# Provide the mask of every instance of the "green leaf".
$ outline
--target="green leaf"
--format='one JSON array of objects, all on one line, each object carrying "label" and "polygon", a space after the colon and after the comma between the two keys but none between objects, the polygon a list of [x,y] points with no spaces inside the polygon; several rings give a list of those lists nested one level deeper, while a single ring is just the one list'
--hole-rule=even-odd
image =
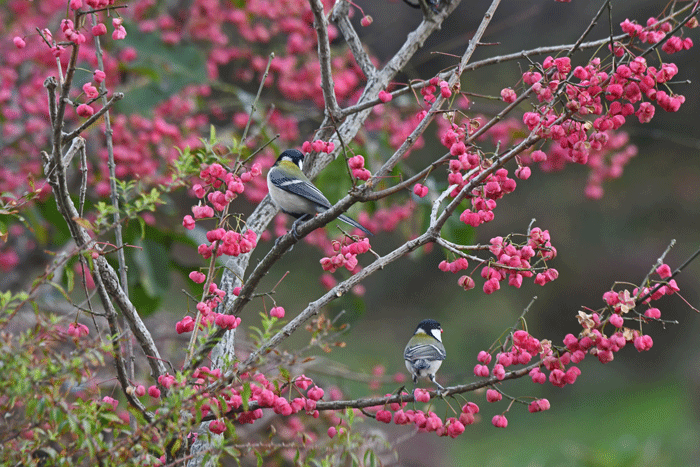
[{"label": "green leaf", "polygon": [[345,414],[347,418],[348,426],[350,427],[353,425],[355,414],[352,408],[346,408],[345,410]]},{"label": "green leaf", "polygon": [[249,407],[249,400],[252,394],[252,392],[251,387],[249,382],[245,382],[243,386],[243,388],[241,392],[242,404],[243,408],[247,411]]},{"label": "green leaf", "polygon": [[289,371],[285,368],[283,367],[279,367],[279,370],[280,374],[285,381],[290,381],[291,377],[291,375]]},{"label": "green leaf", "polygon": [[[67,267],[64,271],[66,275],[67,287],[68,292],[72,292],[74,288],[75,283],[74,282],[75,278],[75,274],[72,268]],[[81,278],[82,280],[82,276],[81,274]],[[88,271],[85,272],[88,273]]]}]

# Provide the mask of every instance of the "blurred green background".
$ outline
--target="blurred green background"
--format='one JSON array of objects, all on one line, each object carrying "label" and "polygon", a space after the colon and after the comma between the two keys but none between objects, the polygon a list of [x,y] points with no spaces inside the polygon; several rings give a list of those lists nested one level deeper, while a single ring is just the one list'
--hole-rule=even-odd
[{"label": "blurred green background", "polygon": [[[700,129],[698,87],[700,69],[695,48],[666,59],[679,64],[678,80],[690,80],[673,88],[687,99],[678,113],[670,114],[658,109],[652,123],[626,127],[640,152],[626,167],[622,178],[605,184],[604,199],[594,202],[583,197],[588,169],[573,165],[558,173],[544,174],[534,167],[531,179],[518,182],[518,190],[499,201],[495,220],[476,229],[474,242],[487,243],[492,236],[525,231],[534,217],[536,226],[549,230],[559,256],[550,264],[560,272],[559,279],[542,288],[526,280],[519,290],[505,285],[492,296],[483,295],[480,279],[475,290],[464,292],[456,283],[459,276],[440,272],[436,266],[445,257],[439,249],[421,251],[394,263],[365,282],[365,297],[344,296],[325,311],[331,318],[343,312],[342,321],[351,325],[343,338],[347,346],[319,356],[307,372],[329,385],[336,384],[351,398],[394,391],[401,385],[389,381],[394,373],[406,373],[401,352],[419,320],[430,317],[442,322],[448,357],[438,374],[442,384],[460,384],[477,380],[473,373],[477,352],[488,347],[513,324],[534,296],[538,297],[527,316],[528,329],[535,337],[560,343],[565,335],[581,330],[575,317],[581,307],[600,308],[603,294],[617,281],[640,282],[673,238],[678,241],[665,260],[674,269],[700,246]],[[517,405],[507,414],[508,428],[494,429],[489,420],[507,408],[507,402],[488,404],[483,393],[466,395],[481,407],[481,419],[456,440],[412,433],[413,428],[367,422],[361,427],[372,432],[385,428],[388,442],[398,448],[399,459],[386,458],[387,464],[407,466],[697,466],[700,462],[700,318],[692,307],[700,308],[700,260],[692,264],[677,278],[682,297],[672,295],[657,302],[664,319],[678,321],[679,325],[648,325],[644,330],[654,338],[654,348],[641,354],[630,345],[615,355],[615,360],[605,366],[589,355],[578,367],[583,371],[575,385],[558,388],[533,384],[528,378],[504,384],[503,389],[508,395],[543,397],[551,400],[552,410],[531,415],[524,406]],[[603,1],[571,2],[504,0],[473,60],[544,46],[575,42]],[[461,55],[490,2],[485,0],[465,0],[434,37],[430,38],[399,79],[426,78],[456,62],[452,54]],[[277,263],[258,290],[269,291],[287,271],[292,271],[276,289],[275,300],[293,317],[326,290],[319,283],[321,252],[302,242]],[[422,14],[397,0],[355,0],[375,22],[358,30],[370,51],[383,63],[398,49]],[[188,336],[173,336],[173,322],[185,315],[181,272],[171,271],[172,280],[146,284],[158,290],[171,287],[162,307],[146,320],[173,363],[182,355]],[[202,267],[202,260],[189,248],[183,248],[186,238],[154,238],[154,229],[149,229],[144,251],[154,256],[142,263],[155,269],[138,278],[143,286],[151,278],[168,278],[156,266],[169,267],[166,249],[186,266]],[[517,81],[528,64],[523,60],[465,74],[461,87],[464,91],[494,95]],[[193,46],[178,50],[178,57],[158,57],[166,62],[179,64],[177,86],[205,81],[202,53]],[[617,33],[625,17],[643,22],[664,7],[666,1],[613,2],[613,23]],[[377,364],[386,368],[387,382],[379,389],[369,389],[366,383],[328,375],[331,371],[347,371],[365,380]],[[160,82],[134,92],[120,110],[128,112],[148,98],[159,99]],[[371,240],[374,249],[382,255],[400,244],[399,235],[379,234]],[[424,162],[446,150],[428,137],[426,146],[411,156]],[[500,103],[474,98],[470,112],[488,114],[501,109]],[[245,312],[243,326],[254,325],[263,305],[255,301]],[[154,46],[134,29],[126,39],[140,51]],[[590,40],[608,36],[607,13],[590,35]],[[176,193],[172,203],[184,212],[194,200]],[[260,244],[250,264],[255,264],[272,245],[272,241]],[[291,349],[309,338],[303,331],[284,344]],[[143,311],[149,306],[146,294],[133,297]],[[585,63],[590,51],[574,56],[574,65]],[[166,213],[170,220],[182,218],[174,209]],[[136,243],[139,232],[135,226],[129,243]],[[445,416],[445,405],[438,402],[436,412]],[[700,35],[689,34],[699,44]]]}]

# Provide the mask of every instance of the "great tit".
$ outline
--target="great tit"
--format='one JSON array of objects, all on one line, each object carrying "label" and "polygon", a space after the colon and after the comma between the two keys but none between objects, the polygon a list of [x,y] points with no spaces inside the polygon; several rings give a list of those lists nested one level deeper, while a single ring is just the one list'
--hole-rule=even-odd
[{"label": "great tit", "polygon": [[[304,155],[297,149],[288,149],[283,152],[269,171],[267,177],[267,183],[270,196],[277,207],[283,212],[297,219],[292,226],[293,234],[297,237],[296,227],[299,223],[310,219],[317,214],[322,213],[331,208],[331,204],[319,189],[312,184],[302,171]],[[368,235],[373,235],[370,231],[354,220],[345,215],[341,214],[338,219],[352,226],[360,229]]]},{"label": "great tit", "polygon": [[442,330],[441,326],[437,321],[430,319],[425,319],[419,323],[413,335],[405,347],[404,354],[405,363],[406,367],[411,374],[415,386],[419,377],[425,377],[429,379],[438,387],[440,391],[445,390],[435,379],[435,375],[437,371],[446,357],[446,352],[441,337]]}]

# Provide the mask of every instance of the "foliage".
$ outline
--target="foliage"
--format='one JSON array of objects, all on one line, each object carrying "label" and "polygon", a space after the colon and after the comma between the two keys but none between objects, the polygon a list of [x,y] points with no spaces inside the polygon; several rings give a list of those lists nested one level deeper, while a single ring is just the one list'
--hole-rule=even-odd
[{"label": "foliage", "polygon": [[[556,235],[533,223],[523,232],[505,232],[483,245],[475,243],[479,231],[537,167],[548,173],[576,163],[588,171],[587,198],[601,199],[605,182],[620,176],[636,150],[623,130],[632,118],[647,124],[659,109],[677,113],[685,100],[673,79],[684,72],[667,57],[693,47],[688,32],[698,24],[692,6],[675,5],[642,25],[628,19],[618,25],[623,33],[589,41],[586,25],[575,46],[556,46],[544,60],[534,61],[535,51],[474,62],[471,58],[500,2],[494,1],[463,55],[443,72],[401,85],[397,73],[461,2],[420,2],[424,19],[383,69],[366,51],[350,19],[361,7],[350,2],[293,2],[197,0],[166,10],[155,1],[129,5],[104,0],[11,1],[3,25],[6,38],[14,36],[2,59],[3,145],[0,168],[0,269],[22,279],[0,295],[2,342],[0,368],[13,377],[0,382],[0,406],[6,415],[1,433],[3,456],[12,464],[64,465],[212,465],[227,455],[239,464],[275,462],[302,465],[382,465],[397,456],[382,424],[411,425],[419,432],[457,439],[482,418],[480,407],[464,395],[485,389],[487,402],[505,406],[491,418],[494,427],[507,428],[509,410],[521,405],[533,413],[551,409],[547,398],[509,396],[506,383],[522,378],[560,388],[575,383],[582,372],[577,365],[590,355],[607,364],[630,342],[640,352],[652,349],[651,325],[670,323],[653,303],[680,290],[674,278],[687,263],[673,271],[661,256],[640,284],[614,284],[603,296],[603,307],[577,311],[580,333],[537,339],[527,328],[526,312],[475,359],[476,382],[458,382],[438,392],[419,389],[348,399],[326,380],[304,374],[312,348],[327,354],[342,346],[343,323],[325,316],[326,308],[348,292],[361,301],[364,280],[414,252],[440,247],[446,259],[426,266],[459,275],[452,286],[493,295],[505,284],[519,290],[526,279],[542,287],[558,279]],[[262,175],[286,146],[299,146],[305,155],[304,169],[337,204],[288,232],[282,215],[267,229],[275,214]],[[292,317],[274,291],[287,285],[286,274],[267,292],[261,281],[295,244],[319,255],[318,273],[325,292]],[[472,112],[465,73],[521,57],[529,60],[517,83],[499,92],[499,109],[488,116]],[[354,205],[353,215],[379,238],[393,234],[400,245],[388,246],[350,230],[322,228]],[[164,313],[174,269],[187,281],[186,302],[177,299],[179,322]],[[427,144],[428,127],[443,148],[427,161],[417,152]],[[174,329],[190,343],[174,351],[160,344]],[[266,240],[278,239],[256,264],[250,257]],[[195,246],[188,259],[175,258],[174,249]],[[599,22],[612,3],[605,2],[591,23]],[[283,345],[306,328],[302,344]],[[575,51],[593,51],[586,60],[572,58]],[[374,368],[372,383],[383,377],[383,368]],[[374,22],[362,12],[362,27]],[[189,212],[177,210],[185,198]],[[183,220],[171,226],[167,217]]]}]

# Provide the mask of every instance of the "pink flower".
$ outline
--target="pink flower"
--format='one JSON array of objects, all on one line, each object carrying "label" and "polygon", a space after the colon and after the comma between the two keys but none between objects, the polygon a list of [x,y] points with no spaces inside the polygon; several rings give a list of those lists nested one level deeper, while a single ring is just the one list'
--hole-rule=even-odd
[{"label": "pink flower", "polygon": [[447,428],[447,433],[451,438],[455,438],[463,433],[465,429],[464,425],[458,420],[452,417],[448,420],[449,424]]},{"label": "pink flower", "polygon": [[479,413],[479,408],[477,404],[472,402],[468,402],[462,406],[462,413],[469,413],[474,414]]},{"label": "pink flower", "polygon": [[623,326],[624,322],[623,318],[619,315],[617,314],[613,314],[610,318],[610,323],[617,328],[621,328]]},{"label": "pink flower", "polygon": [[671,269],[667,264],[663,264],[656,269],[656,273],[659,274],[660,277],[664,279],[670,277],[671,277],[672,273]]},{"label": "pink flower", "polygon": [[112,36],[112,40],[121,40],[125,38],[127,34],[126,30],[122,24],[124,18],[113,18],[112,22],[114,29]]},{"label": "pink flower", "polygon": [[184,216],[182,224],[188,230],[193,230],[195,226],[195,222],[192,216],[191,215],[187,215],[185,216]]},{"label": "pink flower", "polygon": [[378,97],[381,102],[385,103],[391,101],[393,97],[390,93],[384,90],[383,90],[378,93]]},{"label": "pink flower", "polygon": [[529,167],[525,166],[523,167],[519,167],[515,172],[515,176],[520,179],[525,180],[526,180],[530,177],[531,173],[531,169]]},{"label": "pink flower", "polygon": [[106,76],[105,72],[101,70],[95,70],[93,73],[93,78],[98,84],[103,82]]},{"label": "pink flower", "polygon": [[407,424],[411,422],[410,417],[402,410],[400,409],[395,412],[394,417],[394,423],[398,425],[402,425]]},{"label": "pink flower", "polygon": [[304,375],[300,375],[302,376],[297,377],[295,381],[295,385],[302,390],[306,390],[312,383],[312,380]]},{"label": "pink flower", "polygon": [[532,413],[548,410],[550,409],[550,404],[548,400],[546,399],[538,399],[536,400],[531,402],[528,407],[529,412]]},{"label": "pink flower", "polygon": [[517,94],[510,88],[506,88],[501,91],[501,97],[503,101],[507,103],[511,103],[515,101],[517,97]]},{"label": "pink flower", "polygon": [[361,155],[357,155],[348,159],[348,166],[352,169],[360,169],[364,168],[365,162],[365,158]]},{"label": "pink flower", "polygon": [[337,428],[334,426],[330,426],[327,431],[327,435],[332,439],[333,438],[337,435]]},{"label": "pink flower", "polygon": [[490,375],[490,371],[488,367],[489,366],[477,364],[474,369],[474,374],[477,376],[483,377],[487,377]]},{"label": "pink flower", "polygon": [[477,360],[482,363],[486,365],[487,365],[491,362],[492,358],[491,354],[483,350],[478,353]]},{"label": "pink flower", "polygon": [[464,275],[465,276],[461,276],[458,280],[458,284],[466,290],[470,290],[474,288],[475,286],[475,281],[470,276]]},{"label": "pink flower", "polygon": [[189,278],[196,283],[203,283],[206,279],[206,275],[201,272],[197,271],[193,271],[189,273]]},{"label": "pink flower", "polygon": [[659,319],[661,315],[660,310],[657,308],[649,308],[644,314],[646,317],[654,319]]},{"label": "pink flower", "polygon": [[214,211],[212,207],[204,205],[206,206],[192,206],[192,209],[195,219],[200,219],[212,217],[214,216]]},{"label": "pink flower", "polygon": [[105,24],[103,23],[99,23],[95,25],[90,29],[94,37],[95,36],[101,36],[106,34],[107,32],[107,28]]},{"label": "pink flower", "polygon": [[640,352],[648,350],[653,346],[653,341],[650,335],[644,335],[643,336],[639,336],[634,339],[633,343],[636,349]]},{"label": "pink flower", "polygon": [[371,172],[368,170],[363,168],[361,169],[353,169],[352,172],[353,177],[357,178],[359,180],[366,181],[370,179],[371,177]]},{"label": "pink flower", "polygon": [[220,420],[212,420],[209,424],[209,429],[212,433],[216,434],[220,434],[224,432],[226,428],[224,421]]},{"label": "pink flower", "polygon": [[532,379],[534,383],[543,384],[546,382],[547,378],[545,374],[538,368],[533,368],[529,373],[529,375]]},{"label": "pink flower", "polygon": [[23,49],[26,45],[26,43],[23,38],[19,37],[20,36],[16,36],[13,38],[13,42],[15,46],[19,49]]},{"label": "pink flower", "polygon": [[273,307],[270,311],[270,316],[273,317],[281,319],[285,316],[285,311],[283,307]]},{"label": "pink flower", "polygon": [[148,388],[148,395],[156,399],[160,397],[161,393],[159,389],[154,385],[153,385]]},{"label": "pink flower", "polygon": [[172,375],[166,374],[164,375],[160,375],[158,378],[158,383],[162,385],[162,386],[166,388],[170,388],[175,382],[175,377]]},{"label": "pink flower", "polygon": [[324,395],[324,390],[316,385],[307,392],[307,397],[312,400],[317,401],[321,399]]},{"label": "pink flower", "polygon": [[110,406],[111,406],[111,410],[115,410],[116,409],[118,405],[118,401],[115,399],[109,396],[104,396],[102,400],[102,402]]},{"label": "pink flower", "polygon": [[415,195],[421,198],[425,197],[428,193],[428,187],[418,183],[417,182],[414,186],[413,191]]},{"label": "pink flower", "polygon": [[82,87],[83,92],[87,95],[88,98],[93,99],[98,97],[99,93],[96,87],[91,83],[85,83]]},{"label": "pink flower", "polygon": [[507,427],[508,423],[506,417],[503,415],[495,415],[492,419],[492,424],[496,427],[503,428]]},{"label": "pink flower", "polygon": [[444,99],[448,98],[452,95],[452,91],[450,90],[449,85],[446,81],[441,81],[440,84],[440,89],[441,95]]},{"label": "pink flower", "polygon": [[67,334],[71,336],[76,340],[80,339],[83,336],[89,335],[89,330],[86,325],[79,323],[72,322],[69,325],[67,332]]},{"label": "pink flower", "polygon": [[392,415],[390,411],[386,410],[379,410],[376,414],[376,420],[385,423],[390,423],[392,419]]},{"label": "pink flower", "polygon": [[76,111],[78,115],[84,118],[88,118],[94,114],[94,109],[88,105],[86,104],[81,104],[77,107]]},{"label": "pink flower", "polygon": [[487,401],[492,403],[495,402],[499,401],[503,398],[502,397],[501,393],[494,389],[488,389],[486,394],[487,400]]},{"label": "pink flower", "polygon": [[414,392],[414,396],[416,401],[419,402],[429,402],[430,398],[430,395],[428,391],[424,389],[418,388],[416,388]]},{"label": "pink flower", "polygon": [[373,19],[371,16],[367,15],[361,19],[361,25],[364,27],[366,27],[373,23]]}]

